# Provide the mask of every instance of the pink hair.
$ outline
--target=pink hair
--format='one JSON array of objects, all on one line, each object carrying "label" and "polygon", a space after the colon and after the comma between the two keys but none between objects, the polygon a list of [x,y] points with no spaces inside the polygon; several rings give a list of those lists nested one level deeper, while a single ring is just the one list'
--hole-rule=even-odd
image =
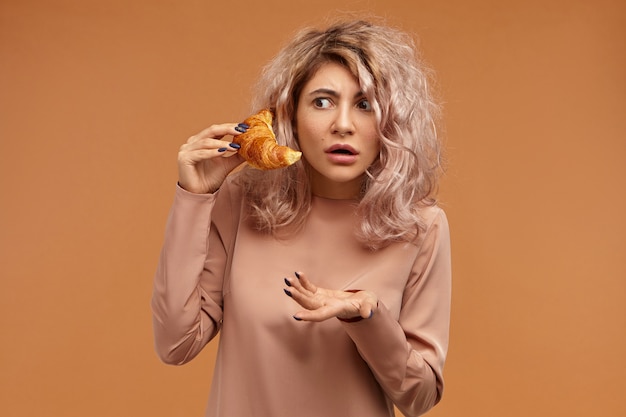
[{"label": "pink hair", "polygon": [[[259,83],[259,95],[254,105],[256,109],[269,108],[275,113],[274,128],[279,143],[299,150],[299,145],[293,129],[299,94],[304,85],[322,65],[328,62],[337,62],[347,67],[358,80],[361,88],[372,105],[377,121],[381,145],[380,157],[371,165],[364,179],[360,201],[357,209],[362,219],[360,229],[355,231],[357,238],[372,249],[383,247],[391,242],[411,241],[424,229],[419,213],[419,207],[434,205],[438,183],[442,170],[440,145],[435,125],[439,112],[429,87],[430,73],[417,54],[412,40],[405,33],[389,27],[358,20],[336,23],[325,30],[307,29],[300,32],[265,68]],[[311,204],[311,193],[309,181],[309,167],[304,160],[285,169],[261,172],[253,169],[243,170],[240,178],[244,186],[245,195],[259,229],[278,235],[282,231],[296,229],[304,223]]]}]

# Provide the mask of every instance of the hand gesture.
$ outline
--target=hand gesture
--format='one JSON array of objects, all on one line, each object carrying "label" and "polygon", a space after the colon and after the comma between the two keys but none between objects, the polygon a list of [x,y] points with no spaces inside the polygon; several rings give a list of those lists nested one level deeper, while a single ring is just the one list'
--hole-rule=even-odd
[{"label": "hand gesture", "polygon": [[213,193],[220,187],[227,175],[245,160],[235,153],[239,150],[239,145],[221,139],[227,135],[237,135],[245,131],[249,127],[242,124],[223,124],[213,125],[199,133],[189,138],[187,142],[181,146],[178,155],[179,185],[186,190],[195,193]]},{"label": "hand gesture", "polygon": [[368,291],[352,291],[332,290],[321,288],[316,286],[302,273],[296,273],[296,279],[285,278],[285,284],[289,287],[284,289],[285,293],[292,298],[305,309],[294,314],[294,319],[299,320],[320,322],[328,319],[334,317],[344,320],[351,320],[361,318],[370,318],[378,304],[377,296],[373,293]]}]

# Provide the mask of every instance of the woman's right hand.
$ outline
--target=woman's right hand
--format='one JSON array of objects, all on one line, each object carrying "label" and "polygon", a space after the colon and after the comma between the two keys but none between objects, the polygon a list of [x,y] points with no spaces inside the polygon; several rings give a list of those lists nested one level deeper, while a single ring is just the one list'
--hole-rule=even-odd
[{"label": "woman's right hand", "polygon": [[212,193],[217,191],[229,173],[245,161],[237,153],[239,146],[222,138],[228,135],[234,136],[246,131],[247,125],[229,123],[225,124],[214,125],[189,138],[185,144],[181,146],[178,155],[179,186],[192,193]]}]

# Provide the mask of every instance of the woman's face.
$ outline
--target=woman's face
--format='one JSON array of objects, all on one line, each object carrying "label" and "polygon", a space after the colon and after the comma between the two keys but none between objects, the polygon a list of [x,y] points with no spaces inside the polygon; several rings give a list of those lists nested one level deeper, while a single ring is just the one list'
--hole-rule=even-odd
[{"label": "woman's face", "polygon": [[336,63],[327,63],[320,67],[304,86],[300,93],[296,115],[296,132],[304,158],[312,168],[312,190],[315,195],[328,198],[341,199],[358,198],[366,170],[378,157],[380,149],[380,141],[377,133],[376,122],[370,103],[361,90],[358,81],[348,69]]}]

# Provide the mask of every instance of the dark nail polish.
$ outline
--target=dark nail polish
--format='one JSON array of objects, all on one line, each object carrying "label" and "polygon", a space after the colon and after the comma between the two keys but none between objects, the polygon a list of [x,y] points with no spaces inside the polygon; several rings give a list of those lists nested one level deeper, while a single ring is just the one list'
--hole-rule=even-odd
[{"label": "dark nail polish", "polygon": [[290,297],[292,297],[292,294],[289,290],[285,289],[284,290],[285,294],[289,296]]},{"label": "dark nail polish", "polygon": [[237,126],[236,128],[235,126],[235,130],[241,133],[242,133],[246,132],[247,128],[241,126]]},{"label": "dark nail polish", "polygon": [[300,274],[299,276],[298,272],[295,272],[295,276],[299,279],[300,279]]},{"label": "dark nail polish", "polygon": [[284,278],[284,281],[286,285],[290,287],[292,286],[288,279],[286,278]]},{"label": "dark nail polish", "polygon": [[244,128],[244,129],[248,129],[250,126],[247,124],[243,123],[239,123],[238,126]]},{"label": "dark nail polish", "polygon": [[293,317],[294,319],[298,321],[302,321],[302,319],[298,317],[294,316]]},{"label": "dark nail polish", "polygon": [[229,146],[235,149],[240,149],[240,145],[236,143],[230,143]]},{"label": "dark nail polish", "polygon": [[218,152],[224,152],[228,149],[224,147],[220,148],[219,147]]}]

